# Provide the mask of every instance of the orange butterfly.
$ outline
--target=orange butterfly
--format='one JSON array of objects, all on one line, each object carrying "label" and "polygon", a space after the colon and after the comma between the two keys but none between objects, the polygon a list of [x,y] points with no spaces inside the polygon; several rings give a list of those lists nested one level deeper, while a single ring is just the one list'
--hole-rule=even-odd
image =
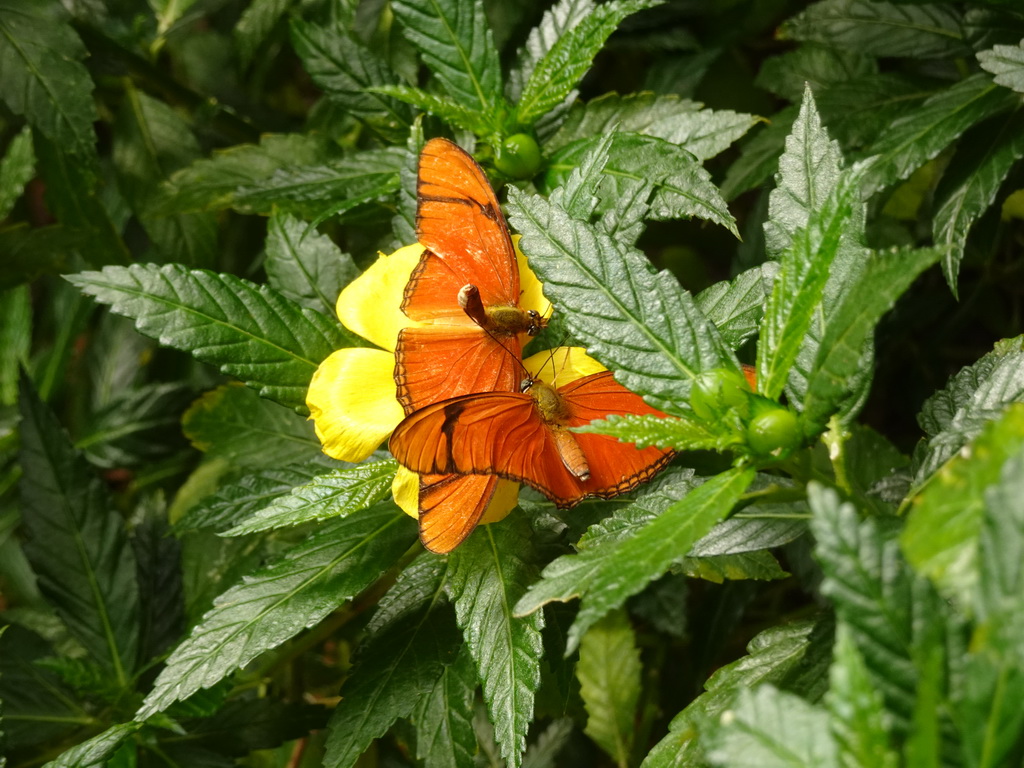
[{"label": "orange butterfly", "polygon": [[609,415],[645,414],[664,415],[615,381],[611,372],[606,371],[585,376],[556,388],[532,376],[524,380],[520,392],[496,392],[469,394],[438,402],[409,414],[392,433],[389,448],[398,461],[412,471],[423,473],[490,473],[529,484],[546,495],[560,508],[572,507],[588,496],[610,498],[631,489],[652,477],[672,459],[674,451],[650,447],[641,449],[606,435],[572,433],[569,429]]},{"label": "orange butterfly", "polygon": [[[417,238],[426,249],[406,287],[402,309],[408,317],[424,324],[403,329],[397,340],[395,375],[398,399],[408,414],[443,399],[476,392],[515,391],[520,377],[521,335],[535,335],[546,323],[540,312],[520,308],[521,291],[519,265],[502,212],[485,174],[472,157],[452,142],[439,138],[428,141],[421,152],[417,188]],[[420,478],[419,507],[420,539],[429,550],[442,553],[451,551],[472,532],[500,486],[497,476],[424,474]]]}]

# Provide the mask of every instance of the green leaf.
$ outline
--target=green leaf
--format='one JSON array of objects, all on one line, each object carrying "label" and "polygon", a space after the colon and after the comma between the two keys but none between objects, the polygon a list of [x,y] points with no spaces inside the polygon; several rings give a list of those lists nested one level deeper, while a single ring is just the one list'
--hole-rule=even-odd
[{"label": "green leaf", "polygon": [[419,157],[425,142],[422,120],[417,119],[411,128],[406,143],[406,157],[404,165],[399,173],[400,185],[395,213],[392,217],[392,228],[395,245],[401,245],[417,242],[415,222],[418,205],[417,194]]},{"label": "green leaf", "polygon": [[839,84],[862,77],[868,77],[877,73],[877,65],[874,60],[858,51],[817,44],[805,44],[796,49],[768,59],[762,65],[754,81],[756,85],[792,102],[800,101],[806,88],[816,93],[826,91]]},{"label": "green leaf", "polygon": [[498,108],[501,104],[501,72],[498,56],[485,15],[482,0],[396,0],[391,7],[402,27],[404,35],[420,52],[424,62],[435,75],[453,100],[483,117],[483,123],[495,130]]},{"label": "green leaf", "polygon": [[546,294],[565,312],[568,329],[599,359],[614,369],[622,383],[632,390],[652,396],[652,402],[659,407],[686,412],[686,402],[692,379],[703,370],[738,367],[715,328],[700,313],[689,293],[681,289],[674,277],[665,271],[652,274],[641,252],[622,246],[592,226],[573,219],[559,207],[538,196],[529,196],[510,188],[510,222],[523,235],[520,246],[544,284]]},{"label": "green leaf", "polygon": [[356,763],[373,739],[383,735],[395,720],[410,715],[421,699],[430,694],[445,668],[445,663],[454,659],[459,647],[460,638],[447,603],[439,591],[424,609],[402,617],[371,638],[363,651],[353,672],[341,689],[342,699],[330,721],[324,763],[327,768],[348,768]]},{"label": "green leaf", "polygon": [[732,704],[738,690],[753,689],[765,682],[809,696],[805,680],[812,680],[822,689],[831,656],[832,633],[827,624],[802,621],[786,624],[763,631],[751,640],[747,647],[748,655],[718,669],[705,684],[706,691],[671,721],[668,735],[658,743],[643,762],[642,768],[701,768],[707,764],[698,741],[698,728],[705,725],[711,718],[719,716]]},{"label": "green leaf", "polygon": [[731,281],[719,281],[695,296],[697,306],[707,319],[714,323],[724,342],[732,349],[737,349],[747,340],[757,333],[763,313],[765,303],[770,293],[778,268],[774,262],[768,262],[763,265],[746,270],[738,275]]},{"label": "green leaf", "polygon": [[290,494],[274,502],[241,521],[223,535],[235,536],[287,526],[325,520],[334,517],[345,517],[380,501],[389,494],[397,465],[394,460],[383,460],[360,465],[351,469],[341,469],[317,477],[306,485],[295,488]]},{"label": "green leaf", "polygon": [[997,45],[988,50],[977,52],[977,59],[982,68],[994,75],[996,84],[1024,93],[1024,41],[1015,46],[1009,45]]},{"label": "green leaf", "polygon": [[906,557],[918,571],[933,579],[945,594],[965,598],[977,587],[979,569],[978,542],[985,511],[984,490],[997,482],[1004,463],[1024,447],[1024,405],[1015,404],[1008,407],[1000,419],[988,423],[967,448],[952,458],[936,473],[929,478],[914,499],[901,540]]},{"label": "green leaf", "polygon": [[311,424],[293,411],[261,398],[254,390],[233,382],[208,392],[194,402],[182,418],[182,430],[195,448],[204,452],[210,457],[224,459],[235,465],[256,468],[266,468],[311,460],[322,451]]},{"label": "green leaf", "polygon": [[92,124],[97,118],[92,96],[93,82],[82,61],[87,52],[79,37],[67,21],[67,14],[59,3],[40,3],[35,0],[1,0],[0,5],[0,69],[5,75],[0,81],[0,97],[14,113],[24,116],[31,125],[65,150],[74,154],[92,153],[96,139]]},{"label": "green leaf", "polygon": [[163,35],[182,17],[197,0],[146,0],[157,16],[159,34]]},{"label": "green leaf", "polygon": [[199,147],[187,124],[171,107],[132,88],[128,88],[114,127],[113,158],[122,194],[148,234],[161,262],[176,261],[195,267],[211,267],[217,262],[217,220],[210,213],[192,213],[163,216],[150,213],[159,199],[160,184],[174,172],[187,165],[199,156]]},{"label": "green leaf", "polygon": [[661,139],[680,146],[701,161],[714,157],[740,138],[760,120],[757,116],[725,110],[714,110],[703,108],[701,103],[679,98],[675,95],[639,92],[620,96],[616,93],[606,94],[588,102],[575,105],[558,131],[545,145],[545,150],[552,154],[575,141],[603,135],[613,130],[641,134]]},{"label": "green leaf", "polygon": [[44,768],[104,768],[109,765],[108,761],[114,753],[128,738],[142,727],[142,723],[133,721],[112,726],[98,735],[84,741],[64,753],[60,757],[45,764]]},{"label": "green leaf", "polygon": [[455,661],[446,667],[429,694],[421,698],[413,715],[417,736],[417,758],[423,761],[428,768],[476,768],[476,762],[474,758],[477,748],[477,738],[473,728],[473,705],[477,684],[476,667],[472,656],[464,645]]},{"label": "green leaf", "polygon": [[943,270],[947,281],[956,297],[959,267],[963,256],[968,234],[973,224],[993,203],[1001,184],[1017,161],[1024,157],[1024,115],[1018,110],[1003,119],[996,119],[982,126],[959,146],[936,190],[933,219],[933,237],[936,244],[946,246],[947,250],[943,260]]},{"label": "green leaf", "polygon": [[291,21],[291,37],[293,45],[314,82],[324,91],[328,98],[351,114],[375,127],[384,128],[388,133],[401,134],[410,124],[409,112],[382,93],[375,92],[375,88],[396,83],[397,79],[384,62],[367,47],[359,42],[344,24],[316,25],[295,17]]},{"label": "green leaf", "polygon": [[698,578],[718,584],[722,584],[726,581],[751,580],[767,581],[783,579],[791,575],[783,570],[771,552],[759,551],[704,557],[686,556],[676,569],[690,578]]},{"label": "green leaf", "polygon": [[641,689],[642,666],[633,630],[625,610],[616,610],[592,626],[583,637],[580,644],[580,656],[576,671],[580,684],[580,693],[587,712],[586,734],[593,740],[620,766],[629,766],[636,731],[634,726]]},{"label": "green leaf", "polygon": [[240,61],[243,67],[250,66],[259,49],[267,40],[289,8],[295,0],[253,0],[240,17],[233,31]]},{"label": "green leaf", "polygon": [[841,503],[835,492],[812,483],[809,487],[809,499],[814,515],[811,526],[817,543],[815,555],[824,572],[823,594],[833,602],[838,618],[847,628],[864,661],[873,686],[883,697],[895,731],[904,735],[910,729],[921,673],[915,662],[919,646],[927,643],[935,621],[943,621],[941,602],[926,580],[915,576],[901,554],[898,539],[899,530],[895,518],[860,519],[852,504]]},{"label": "green leaf", "polygon": [[781,38],[816,42],[851,49],[864,55],[924,58],[951,58],[969,54],[970,50],[963,38],[960,18],[951,7],[941,4],[902,4],[864,0],[825,0],[816,3],[783,24],[778,34]]},{"label": "green leaf", "polygon": [[[678,146],[658,138],[628,133],[617,132],[612,135],[609,157],[603,171],[605,175],[599,194],[601,202],[597,210],[601,213],[617,207],[621,198],[637,185],[652,184],[654,192],[646,218],[657,220],[696,217],[717,223],[736,235],[735,222],[717,188],[711,181],[710,175],[690,153]],[[584,157],[603,140],[599,137],[574,142],[551,156],[543,187],[551,189],[563,184],[571,171],[582,163]]]},{"label": "green leaf", "polygon": [[19,367],[26,367],[29,359],[31,344],[33,320],[30,296],[28,286],[22,286],[0,293],[0,405],[14,405],[17,401]]},{"label": "green leaf", "polygon": [[882,698],[869,677],[864,661],[851,636],[850,631],[844,624],[839,624],[836,634],[835,656],[830,672],[830,688],[826,698],[830,714],[830,729],[838,750],[838,764],[847,768],[861,768],[869,765],[878,768],[899,768],[900,763],[898,755],[890,750],[891,737],[886,726],[886,714]]},{"label": "green leaf", "polygon": [[865,196],[875,192],[907,176],[940,153],[971,126],[993,115],[1013,109],[1016,100],[1013,93],[1002,89],[993,83],[988,75],[979,73],[971,76],[929,98],[918,108],[895,121],[868,150],[868,154],[874,156],[864,175]]},{"label": "green leaf", "polygon": [[454,126],[477,134],[488,133],[491,129],[486,115],[465,106],[451,97],[436,94],[417,88],[398,85],[373,87],[373,92],[413,106],[423,112],[429,113]]},{"label": "green leaf", "polygon": [[832,415],[837,412],[854,391],[862,373],[860,369],[865,344],[872,338],[876,324],[921,272],[939,260],[943,253],[939,248],[925,249],[904,249],[887,252],[871,252],[856,282],[844,292],[838,306],[829,316],[816,358],[808,377],[801,418],[805,435],[811,437],[820,433]]},{"label": "green leaf", "polygon": [[338,466],[338,463],[321,456],[307,463],[257,471],[247,471],[235,481],[223,485],[214,493],[204,497],[175,522],[175,529],[181,533],[209,527],[218,530],[229,528],[250,517],[296,487],[310,483],[315,478]]},{"label": "green leaf", "polygon": [[[787,518],[772,518],[773,511],[777,509],[777,505],[747,506],[742,513],[751,517],[734,517],[717,524],[711,531],[695,543],[688,554],[692,557],[706,557],[759,551],[783,545],[803,535],[807,529],[806,520]],[[769,476],[760,475],[752,485],[751,491],[755,493],[759,485],[765,485]],[[792,505],[791,515],[798,514],[797,509],[806,510],[806,504]],[[778,514],[786,514],[780,508]],[[763,513],[764,518],[756,517]]]},{"label": "green leaf", "polygon": [[513,607],[526,590],[535,573],[529,541],[529,528],[522,516],[513,515],[500,524],[482,527],[449,556],[451,574],[447,589],[455,603],[456,617],[483,684],[483,695],[501,752],[509,766],[519,767],[526,744],[526,733],[533,716],[535,694],[540,684],[542,613],[521,617],[513,615]]},{"label": "green leaf", "polygon": [[937,90],[933,87],[924,87],[920,80],[901,73],[885,72],[831,85],[825,91],[815,91],[818,107],[831,134],[845,147],[863,147],[877,140],[890,125],[913,109]]},{"label": "green leaf", "polygon": [[754,477],[754,469],[731,470],[709,479],[644,526],[633,537],[623,540],[602,563],[592,578],[582,599],[579,612],[568,634],[566,654],[574,650],[585,632],[609,611],[622,605],[627,598],[643,589],[649,582],[663,574],[674,561],[686,555],[694,543],[730,512]]},{"label": "green leaf", "polygon": [[768,119],[768,125],[744,140],[740,145],[740,157],[729,166],[721,185],[721,195],[729,202],[745,191],[758,187],[768,180],[778,167],[778,160],[797,114],[797,108],[791,105]]},{"label": "green leaf", "polygon": [[272,564],[260,570],[222,594],[184,642],[171,655],[142,706],[137,719],[144,719],[203,688],[212,686],[266,650],[272,649],[307,627],[315,625],[345,601],[353,598],[387,570],[415,539],[415,529],[408,517],[389,502],[320,528]]},{"label": "green leaf", "polygon": [[565,26],[556,40],[533,65],[518,97],[514,120],[518,125],[529,126],[564,101],[590,67],[594,58],[604,45],[605,41],[625,18],[654,4],[651,0],[614,0],[597,6],[589,13],[578,18],[577,24]]},{"label": "green leaf", "polygon": [[1020,658],[1004,653],[992,653],[992,649],[986,649],[968,657],[964,670],[964,688],[956,715],[962,741],[962,749],[968,765],[990,768],[1011,764],[1020,750],[1024,728],[1024,713],[1017,704],[1024,695],[1024,678]]},{"label": "green leaf", "polygon": [[21,513],[30,539],[24,549],[39,580],[39,586],[73,636],[85,647],[92,659],[108,670],[117,686],[127,687],[137,661],[139,604],[134,562],[121,515],[111,504],[99,480],[72,446],[52,412],[42,403],[24,374],[19,390],[21,450],[20,461],[24,471],[21,480]]},{"label": "green leaf", "polygon": [[583,595],[588,589],[595,575],[600,572],[605,562],[613,555],[618,544],[635,533],[664,510],[681,499],[695,487],[692,470],[670,471],[664,473],[639,491],[635,502],[592,526],[576,545],[579,554],[561,555],[544,568],[541,579],[531,584],[527,592],[515,606],[516,613],[521,615],[535,612],[550,601],[564,602]]},{"label": "green leaf", "polygon": [[216,153],[211,158],[198,160],[188,167],[176,172],[164,186],[162,197],[152,213],[181,212],[224,209],[233,206],[235,191],[242,187],[250,187],[269,179],[277,170],[293,166],[302,167],[319,165],[334,157],[325,139],[321,136],[301,134],[270,134],[262,138],[259,145],[241,144]]},{"label": "green leaf", "polygon": [[735,704],[723,714],[711,735],[707,756],[711,764],[736,768],[834,768],[839,765],[836,745],[829,730],[828,714],[820,707],[812,706],[800,697],[780,691],[769,683],[752,690],[741,689]]},{"label": "green leaf", "polygon": [[341,251],[328,236],[315,232],[307,233],[308,225],[290,214],[275,210],[269,219],[264,267],[267,273],[269,285],[294,302],[331,316],[335,311],[335,304],[342,289],[360,273],[351,256]]},{"label": "green leaf", "polygon": [[782,253],[781,266],[765,308],[758,346],[758,390],[767,397],[777,398],[785,386],[804,340],[816,317],[830,274],[830,268],[842,245],[842,239],[859,193],[856,177],[849,173],[841,176],[836,187],[809,217],[806,227],[794,231],[792,244]]},{"label": "green leaf", "polygon": [[27,125],[11,141],[3,158],[0,162],[0,222],[7,217],[22,194],[27,183],[34,176],[36,160],[32,142],[31,130]]},{"label": "green leaf", "polygon": [[329,208],[337,214],[365,203],[390,196],[398,187],[398,175],[406,154],[401,148],[391,147],[384,149],[363,151],[344,158],[310,166],[292,166],[276,170],[271,176],[249,184],[242,184],[234,191],[231,206],[242,213],[270,214],[275,205],[289,212],[305,216],[314,216]]},{"label": "green leaf", "polygon": [[297,410],[303,409],[307,386],[319,363],[339,347],[363,345],[362,339],[346,332],[324,316],[291,302],[272,290],[229,275],[221,275],[171,264],[162,266],[136,264],[130,267],[108,267],[99,272],[82,272],[67,279],[100,302],[110,304],[114,312],[133,318],[139,331],[165,344],[191,353],[199,360],[216,366],[224,373],[238,377],[265,397]]},{"label": "green leaf", "polygon": [[742,442],[740,435],[726,429],[715,430],[717,426],[686,416],[677,418],[648,415],[612,415],[602,419],[597,419],[573,431],[584,433],[593,433],[614,436],[621,442],[635,443],[640,448],[651,446],[681,450],[711,450],[724,451]]}]

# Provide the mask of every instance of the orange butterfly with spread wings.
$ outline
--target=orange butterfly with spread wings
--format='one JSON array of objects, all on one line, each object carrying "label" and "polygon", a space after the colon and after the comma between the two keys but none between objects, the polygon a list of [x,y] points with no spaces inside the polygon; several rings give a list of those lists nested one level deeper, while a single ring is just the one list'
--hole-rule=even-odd
[{"label": "orange butterfly with spread wings", "polygon": [[652,477],[672,459],[674,451],[650,447],[641,449],[606,435],[572,432],[568,430],[611,415],[646,414],[664,416],[616,381],[610,371],[604,371],[577,379],[556,388],[532,376],[525,379],[519,392],[493,392],[469,394],[440,401],[409,414],[393,432],[388,448],[400,463],[416,473],[490,473],[529,484],[546,495],[560,508],[570,508],[589,496],[609,498],[629,490]]},{"label": "orange butterfly with spread wings", "polygon": [[[428,140],[420,155],[417,190],[416,238],[426,248],[406,287],[401,310],[421,325],[402,329],[397,341],[395,375],[397,396],[407,415],[443,399],[477,392],[516,391],[520,378],[522,338],[538,333],[547,322],[540,312],[520,308],[521,280],[515,250],[497,200],[484,172],[468,153],[444,138]],[[428,549],[441,553],[450,552],[472,532],[498,490],[498,476],[421,473],[419,497],[420,539]]]}]

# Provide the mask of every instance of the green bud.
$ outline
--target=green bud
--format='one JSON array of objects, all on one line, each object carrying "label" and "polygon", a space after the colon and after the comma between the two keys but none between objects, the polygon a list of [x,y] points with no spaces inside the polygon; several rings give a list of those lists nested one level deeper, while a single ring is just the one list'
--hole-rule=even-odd
[{"label": "green bud", "polygon": [[515,179],[524,179],[532,177],[538,171],[541,161],[541,154],[537,142],[530,136],[524,133],[518,133],[507,138],[498,149],[495,159],[495,166],[505,175]]}]

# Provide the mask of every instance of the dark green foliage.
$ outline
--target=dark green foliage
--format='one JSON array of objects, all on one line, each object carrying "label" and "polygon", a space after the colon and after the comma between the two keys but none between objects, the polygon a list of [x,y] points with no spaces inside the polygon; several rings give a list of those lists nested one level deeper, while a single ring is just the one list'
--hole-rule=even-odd
[{"label": "dark green foliage", "polygon": [[[1012,0],[945,3],[873,0],[700,3],[609,0],[0,0],[0,768],[70,768],[551,767],[1011,768],[1024,758],[1024,352],[1020,283],[1024,212],[1024,8]],[[561,510],[529,488],[506,519],[482,526],[446,557],[422,550],[413,523],[391,499],[392,482],[405,476],[382,442],[351,463],[325,456],[305,395],[322,362],[340,349],[392,371],[395,358],[338,321],[338,295],[383,254],[415,241],[419,150],[437,135],[458,141],[484,168],[554,311],[529,352],[564,344],[583,348],[667,416],[613,416],[576,429],[677,451],[671,467],[622,496]],[[391,386],[360,389],[400,413]]]}]

